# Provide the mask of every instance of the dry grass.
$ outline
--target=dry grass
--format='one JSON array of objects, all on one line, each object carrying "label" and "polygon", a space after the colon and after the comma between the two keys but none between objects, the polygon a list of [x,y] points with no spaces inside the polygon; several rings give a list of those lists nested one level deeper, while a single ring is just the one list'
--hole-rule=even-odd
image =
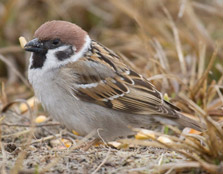
[{"label": "dry grass", "polygon": [[[99,0],[67,0],[63,1],[55,0],[37,0],[33,1],[25,0],[2,0],[0,4],[0,76],[1,82],[0,107],[7,111],[2,113],[0,118],[1,130],[0,135],[1,139],[0,144],[1,151],[0,160],[0,167],[1,173],[39,173],[47,171],[51,173],[178,173],[184,172],[189,173],[223,173],[223,124],[222,120],[223,112],[223,60],[222,49],[223,43],[222,2],[218,0],[182,0],[178,1],[170,0],[111,0],[107,1]],[[130,144],[127,148],[118,150],[109,148],[105,146],[93,147],[87,152],[81,151],[79,147],[86,140],[78,141],[79,137],[75,137],[51,120],[41,125],[32,124],[35,117],[40,114],[45,114],[40,106],[32,108],[32,118],[28,112],[21,113],[19,109],[18,99],[29,99],[33,93],[26,81],[26,68],[29,55],[19,47],[18,39],[21,35],[30,40],[36,28],[44,22],[53,19],[67,20],[76,23],[89,32],[91,37],[123,55],[125,61],[131,60],[129,65],[149,78],[159,90],[170,95],[172,99],[171,101],[185,112],[193,116],[197,116],[208,128],[200,135],[189,136],[185,134],[183,139],[181,132],[175,128],[170,127],[168,132],[175,132],[167,136],[173,140],[173,145],[163,144],[156,139],[152,141],[128,139],[120,140],[124,144]],[[64,137],[73,141],[72,147],[59,149],[52,146],[52,139],[56,139]]]}]

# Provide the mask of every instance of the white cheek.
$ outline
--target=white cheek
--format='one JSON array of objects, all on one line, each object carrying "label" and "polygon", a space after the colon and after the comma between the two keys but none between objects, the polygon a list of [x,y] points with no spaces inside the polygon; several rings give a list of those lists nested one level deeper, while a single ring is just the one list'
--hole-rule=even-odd
[{"label": "white cheek", "polygon": [[60,51],[64,51],[70,47],[66,45],[67,46],[61,46],[61,47],[49,50],[48,51],[46,55],[46,59],[44,63],[43,69],[47,70],[58,67],[63,63],[63,61],[58,60],[55,54],[56,54],[56,52]]},{"label": "white cheek", "polygon": [[[46,59],[42,68],[43,71],[48,71],[50,69],[54,69],[66,64],[74,62],[81,58],[84,54],[89,48],[91,43],[91,40],[89,36],[87,35],[85,39],[85,43],[80,51],[76,52],[70,57],[62,61],[57,58],[55,54],[56,52],[60,51],[64,51],[70,47],[69,45],[62,46],[58,48],[49,50],[48,51],[46,55]],[[74,46],[73,48],[74,52],[76,49]]]}]

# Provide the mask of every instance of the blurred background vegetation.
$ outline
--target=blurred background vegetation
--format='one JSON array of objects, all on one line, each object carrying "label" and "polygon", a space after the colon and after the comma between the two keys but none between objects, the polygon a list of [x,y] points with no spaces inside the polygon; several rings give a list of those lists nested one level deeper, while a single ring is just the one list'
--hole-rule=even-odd
[{"label": "blurred background vegetation", "polygon": [[[223,1],[219,0],[132,0],[47,0],[0,0],[0,54],[2,58],[0,61],[0,80],[8,84],[12,84],[17,85],[20,79],[13,70],[16,69],[26,76],[29,53],[26,53],[20,48],[18,40],[19,36],[24,36],[28,40],[32,39],[34,31],[43,23],[49,20],[66,20],[77,24],[87,31],[92,38],[102,43],[125,57],[131,60],[131,66],[141,72],[152,80],[159,90],[163,92],[167,92],[173,96],[181,91],[186,92],[197,103],[202,103],[202,94],[195,95],[196,90],[193,91],[208,65],[217,43],[218,43],[218,53],[209,72],[208,84],[219,81],[223,72],[223,57],[222,53],[223,37]],[[6,67],[5,61],[11,65]]]}]

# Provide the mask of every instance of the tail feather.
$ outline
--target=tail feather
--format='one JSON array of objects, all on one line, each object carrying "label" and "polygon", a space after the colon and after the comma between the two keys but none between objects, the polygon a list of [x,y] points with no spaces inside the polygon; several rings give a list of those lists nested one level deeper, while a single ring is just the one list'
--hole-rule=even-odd
[{"label": "tail feather", "polygon": [[201,131],[204,126],[204,125],[201,124],[198,119],[194,118],[194,117],[187,114],[183,114],[179,108],[170,103],[166,101],[165,100],[165,105],[164,105],[169,111],[173,111],[169,113],[173,113],[172,112],[176,114],[176,118],[174,119],[173,117],[173,121],[174,121],[180,126],[184,128],[185,127],[187,127],[195,129],[199,131]]},{"label": "tail feather", "polygon": [[179,117],[176,121],[179,125],[183,127],[187,127],[192,128],[196,130],[201,131],[204,126],[203,127],[202,123],[200,123],[198,119],[192,117],[185,114],[184,114],[178,112]]}]

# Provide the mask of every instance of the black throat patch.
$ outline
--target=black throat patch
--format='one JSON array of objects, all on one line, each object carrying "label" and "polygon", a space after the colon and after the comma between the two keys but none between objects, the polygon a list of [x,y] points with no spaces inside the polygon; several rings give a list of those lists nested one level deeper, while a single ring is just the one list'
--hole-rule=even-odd
[{"label": "black throat patch", "polygon": [[68,48],[62,51],[59,51],[55,53],[55,57],[56,56],[58,60],[62,61],[71,57],[74,53],[73,47],[71,46],[68,47]]},{"label": "black throat patch", "polygon": [[46,52],[42,53],[35,53],[37,52],[33,53],[32,60],[33,58],[32,62],[32,66],[31,64],[30,69],[33,69],[42,68],[46,59]]}]

